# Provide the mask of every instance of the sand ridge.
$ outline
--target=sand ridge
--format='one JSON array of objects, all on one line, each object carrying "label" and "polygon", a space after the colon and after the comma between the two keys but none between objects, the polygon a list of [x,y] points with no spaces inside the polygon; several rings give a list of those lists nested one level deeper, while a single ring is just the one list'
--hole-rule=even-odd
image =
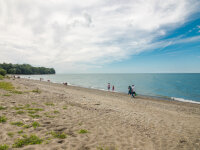
[{"label": "sand ridge", "polygon": [[[9,96],[2,96],[9,92],[0,89],[0,105],[8,108],[0,111],[0,116],[5,115],[8,119],[6,123],[0,123],[0,144],[7,144],[11,146],[17,138],[21,138],[23,134],[35,134],[44,140],[42,144],[38,145],[30,145],[22,147],[21,149],[30,149],[52,150],[56,149],[79,150],[96,150],[100,149],[107,150],[149,150],[192,149],[198,150],[200,146],[200,105],[196,104],[186,103],[171,101],[156,100],[151,98],[138,97],[134,99],[125,94],[109,92],[72,86],[66,86],[59,84],[24,79],[6,80],[22,91],[31,91],[38,88],[42,93],[26,92],[22,94],[12,94]],[[29,108],[39,108],[43,110],[35,113],[41,117],[35,118],[31,117],[27,110],[23,108],[24,114],[17,114],[18,110],[12,109],[15,107],[24,106],[30,104]],[[25,128],[11,125],[10,122],[22,121],[26,125],[36,121],[41,125],[35,129],[33,127]],[[64,139],[53,138],[50,132],[63,132],[68,136]],[[84,130],[88,133],[81,134],[79,130]],[[8,136],[8,132],[14,133],[13,137]],[[17,133],[22,129],[24,133]]]}]

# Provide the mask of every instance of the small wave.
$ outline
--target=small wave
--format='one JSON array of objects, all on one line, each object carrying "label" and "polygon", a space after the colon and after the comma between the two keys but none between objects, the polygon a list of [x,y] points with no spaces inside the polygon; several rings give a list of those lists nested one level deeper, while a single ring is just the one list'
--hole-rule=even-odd
[{"label": "small wave", "polygon": [[195,101],[191,100],[187,100],[182,98],[171,97],[171,99],[176,101],[187,102],[191,103],[200,104],[200,102]]}]

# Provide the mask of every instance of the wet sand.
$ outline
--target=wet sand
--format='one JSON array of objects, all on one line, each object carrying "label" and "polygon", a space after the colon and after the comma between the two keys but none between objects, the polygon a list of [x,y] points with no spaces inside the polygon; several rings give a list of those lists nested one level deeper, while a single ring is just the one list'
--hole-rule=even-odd
[{"label": "wet sand", "polygon": [[[21,94],[14,94],[0,89],[0,106],[7,108],[0,111],[0,116],[7,116],[7,122],[0,124],[0,144],[8,144],[12,150],[12,145],[17,138],[21,138],[24,134],[29,135],[34,134],[43,139],[43,143],[39,145],[29,145],[17,149],[36,150],[60,150],[64,149],[71,150],[173,150],[200,150],[200,105],[196,104],[173,101],[161,100],[151,98],[141,97],[132,98],[126,94],[110,92],[58,84],[24,79],[6,79],[3,81],[11,82],[18,90],[24,92]],[[20,121],[29,125],[36,120],[41,125],[34,129],[33,127],[27,128],[11,125],[12,122]],[[63,133],[68,136],[63,139],[53,137],[50,132]],[[39,115],[38,119],[30,116],[30,108],[37,108],[42,109],[31,115]],[[38,88],[41,93],[31,91]],[[13,137],[8,135],[9,132],[14,133]],[[87,131],[81,135],[80,130]],[[18,114],[17,111],[25,111],[21,114]],[[24,107],[16,111],[16,107]],[[18,132],[23,129],[23,133]]]}]

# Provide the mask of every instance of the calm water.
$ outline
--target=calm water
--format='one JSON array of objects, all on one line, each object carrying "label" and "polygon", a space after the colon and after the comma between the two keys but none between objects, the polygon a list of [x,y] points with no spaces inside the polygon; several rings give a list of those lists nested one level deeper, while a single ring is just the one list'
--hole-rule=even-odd
[{"label": "calm water", "polygon": [[108,82],[115,86],[115,91],[127,93],[128,85],[132,85],[132,84],[136,85],[136,90],[137,94],[146,95],[146,96],[165,97],[173,98],[177,100],[184,101],[190,100],[200,102],[200,74],[59,74],[55,75],[28,75],[23,77],[30,77],[31,79],[35,79],[39,80],[40,77],[44,78],[44,80],[51,80],[52,82],[61,83],[66,82],[72,85],[74,85],[91,88],[102,89],[106,90]]}]

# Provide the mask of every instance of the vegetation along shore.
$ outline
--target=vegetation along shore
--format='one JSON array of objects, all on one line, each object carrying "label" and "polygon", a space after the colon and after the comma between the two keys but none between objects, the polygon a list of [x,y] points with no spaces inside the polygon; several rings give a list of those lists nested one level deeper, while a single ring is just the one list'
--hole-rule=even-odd
[{"label": "vegetation along shore", "polygon": [[7,63],[3,63],[1,64],[0,65],[0,69],[4,69],[5,70],[7,74],[30,74],[28,75],[35,74],[55,74],[56,72],[54,68],[38,67],[34,67],[28,64],[15,64]]}]

